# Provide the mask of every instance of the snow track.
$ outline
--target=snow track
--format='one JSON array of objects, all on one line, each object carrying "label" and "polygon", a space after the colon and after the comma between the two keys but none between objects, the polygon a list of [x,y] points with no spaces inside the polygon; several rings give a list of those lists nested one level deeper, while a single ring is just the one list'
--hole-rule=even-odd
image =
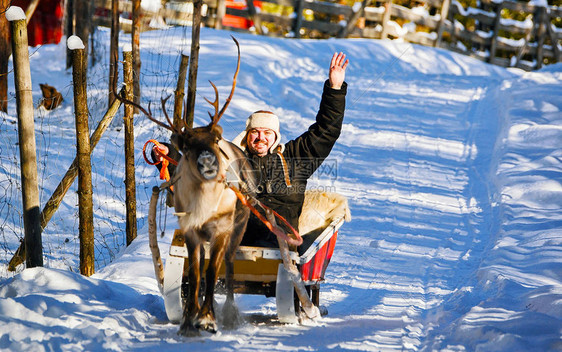
[{"label": "snow track", "polygon": [[[353,233],[346,231],[340,241],[345,257],[339,256],[331,269],[341,267],[342,271],[336,282],[353,276],[351,286],[367,290],[366,296],[376,297],[377,304],[371,307],[359,306],[365,308],[360,314],[378,316],[380,321],[395,322],[389,330],[383,322],[372,337],[371,343],[384,340],[407,350],[417,350],[427,333],[423,317],[442,304],[446,298],[459,289],[480,264],[481,248],[477,249],[482,230],[489,220],[482,210],[491,208],[487,198],[475,198],[472,189],[482,189],[482,183],[489,181],[478,178],[473,169],[479,153],[488,154],[489,150],[482,150],[478,140],[493,139],[498,118],[475,113],[483,102],[487,91],[499,84],[483,77],[459,79],[454,76],[428,76],[421,80],[414,74],[406,76],[385,77],[385,82],[376,84],[356,113],[363,116],[359,119],[353,119],[354,107],[347,114],[358,134],[364,133],[367,141],[370,134],[381,134],[380,143],[364,143],[352,133],[343,143],[349,146],[344,160],[361,160],[361,167],[340,167],[351,188],[345,191],[355,194],[353,212]],[[349,308],[357,305],[364,297],[351,295],[345,302]],[[361,129],[363,119],[378,128]],[[348,262],[362,263],[350,268]],[[353,185],[362,184],[357,191]],[[333,280],[329,277],[327,287]]]}]

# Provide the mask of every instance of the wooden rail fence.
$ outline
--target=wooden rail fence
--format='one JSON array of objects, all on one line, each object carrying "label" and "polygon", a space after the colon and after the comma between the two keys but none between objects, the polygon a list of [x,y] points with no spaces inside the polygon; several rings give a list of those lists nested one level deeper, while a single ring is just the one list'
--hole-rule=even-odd
[{"label": "wooden rail fence", "polygon": [[[562,36],[562,8],[557,6],[546,7],[524,2],[508,1],[480,0],[482,8],[464,7],[456,0],[426,0],[416,1],[417,6],[410,8],[399,5],[390,0],[357,0],[353,6],[328,1],[312,0],[204,0],[203,21],[205,26],[277,36],[300,38],[357,37],[379,39],[398,39],[417,44],[444,48],[475,57],[481,60],[505,67],[517,67],[527,70],[537,69],[546,63],[559,62],[561,58]],[[192,1],[171,0],[156,13],[144,12],[146,28],[150,19],[171,25],[191,25]],[[111,9],[111,0],[96,0],[97,9]],[[94,18],[100,26],[106,24],[109,19],[103,16],[103,10]],[[130,1],[120,1],[120,8],[125,14],[131,11]],[[510,19],[507,15],[514,13],[523,20]],[[123,28],[127,31],[127,20],[123,19]]]}]

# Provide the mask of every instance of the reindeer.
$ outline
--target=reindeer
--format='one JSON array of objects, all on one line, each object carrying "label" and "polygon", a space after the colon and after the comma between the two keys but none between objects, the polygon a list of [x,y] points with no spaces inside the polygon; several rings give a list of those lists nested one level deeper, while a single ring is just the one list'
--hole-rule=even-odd
[{"label": "reindeer", "polygon": [[[233,270],[234,256],[244,234],[250,211],[240,202],[231,188],[233,184],[244,192],[251,194],[255,186],[250,166],[243,152],[233,144],[222,139],[222,129],[218,123],[232,99],[240,66],[240,49],[237,40],[233,37],[238,50],[238,60],[231,91],[223,107],[219,110],[219,95],[216,86],[210,82],[215,92],[215,101],[205,100],[214,107],[214,114],[209,113],[211,121],[207,126],[192,128],[187,125],[186,121],[181,121],[179,126],[174,126],[165,110],[165,103],[167,98],[162,100],[162,106],[168,125],[160,122],[140,106],[117,95],[122,101],[135,105],[153,122],[172,131],[172,142],[182,155],[170,182],[174,185],[174,206],[178,219],[180,229],[184,236],[188,252],[188,292],[179,333],[186,336],[197,335],[200,329],[215,333],[217,326],[213,305],[214,288],[218,278],[218,273],[223,257],[226,264],[226,282],[227,296],[223,312],[225,324],[233,326],[237,320],[237,310],[234,302],[233,287]],[[199,304],[199,294],[203,272],[205,250],[202,244],[207,240],[210,244],[210,259],[205,278],[205,290],[203,304]]]}]

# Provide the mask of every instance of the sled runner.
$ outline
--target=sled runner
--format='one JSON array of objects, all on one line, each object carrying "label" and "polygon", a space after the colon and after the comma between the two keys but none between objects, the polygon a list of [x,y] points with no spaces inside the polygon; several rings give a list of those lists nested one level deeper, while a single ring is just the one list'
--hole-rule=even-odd
[{"label": "sled runner", "polygon": [[[310,203],[318,203],[308,207],[306,200],[301,219],[309,222],[309,226],[299,225],[308,232],[302,232],[304,241],[297,251],[290,251],[290,259],[297,267],[303,282],[314,306],[319,307],[320,285],[324,280],[325,273],[335,248],[338,231],[345,221],[349,221],[350,217],[346,199],[341,196],[324,192],[306,192]],[[236,254],[234,265],[234,292],[240,294],[255,294],[275,297],[279,321],[285,323],[296,323],[302,306],[296,296],[292,278],[284,266],[279,248],[240,246]],[[180,322],[183,312],[183,299],[187,284],[187,249],[180,231],[175,230],[165,265],[162,291],[167,315],[171,322]],[[222,264],[216,291],[220,292],[224,282],[225,268]],[[205,266],[209,263],[209,246],[205,244]],[[331,196],[331,205],[327,205],[325,199]],[[334,197],[338,199],[339,203],[333,202]]]}]

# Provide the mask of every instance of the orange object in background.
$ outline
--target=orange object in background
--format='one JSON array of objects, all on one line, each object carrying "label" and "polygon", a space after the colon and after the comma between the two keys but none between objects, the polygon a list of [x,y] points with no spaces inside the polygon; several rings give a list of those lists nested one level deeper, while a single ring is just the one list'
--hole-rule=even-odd
[{"label": "orange object in background", "polygon": [[[253,26],[253,22],[247,18],[226,14],[224,15],[222,22],[222,26],[244,29],[248,29]],[[247,6],[246,1],[226,0],[226,8],[241,10],[247,10]],[[261,2],[257,1],[254,1],[254,5],[257,9],[261,9]]]}]

